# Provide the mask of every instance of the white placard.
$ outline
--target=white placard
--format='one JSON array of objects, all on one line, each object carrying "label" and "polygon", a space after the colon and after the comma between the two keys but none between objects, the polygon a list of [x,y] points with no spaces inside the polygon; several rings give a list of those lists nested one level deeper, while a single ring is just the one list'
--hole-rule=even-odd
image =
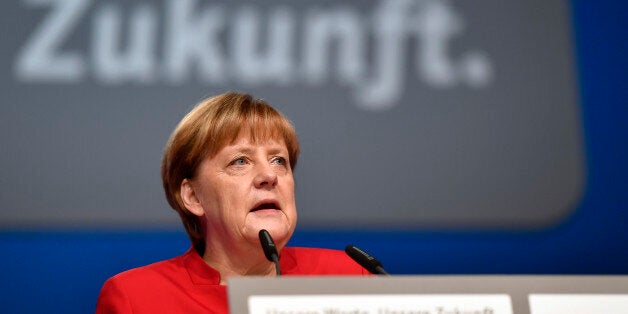
[{"label": "white placard", "polygon": [[513,314],[510,296],[505,294],[441,294],[419,295],[415,294],[403,295],[396,294],[384,295],[276,295],[270,296],[260,295],[250,296],[248,300],[249,314],[402,314]]},{"label": "white placard", "polygon": [[530,308],[531,314],[620,314],[624,314],[628,313],[628,294],[531,294],[529,297]]}]

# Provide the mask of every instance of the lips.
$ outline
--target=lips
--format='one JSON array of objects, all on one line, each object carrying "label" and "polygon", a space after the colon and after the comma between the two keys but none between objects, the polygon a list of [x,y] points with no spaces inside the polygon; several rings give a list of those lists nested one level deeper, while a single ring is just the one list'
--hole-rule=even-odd
[{"label": "lips", "polygon": [[250,212],[254,212],[262,210],[281,210],[281,209],[277,201],[273,200],[264,200],[255,204],[255,205],[251,210]]}]

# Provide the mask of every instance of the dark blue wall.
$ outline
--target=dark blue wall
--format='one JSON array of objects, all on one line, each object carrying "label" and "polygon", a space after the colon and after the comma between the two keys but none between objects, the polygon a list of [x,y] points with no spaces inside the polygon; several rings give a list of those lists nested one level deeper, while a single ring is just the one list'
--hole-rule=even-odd
[{"label": "dark blue wall", "polygon": [[[573,215],[554,228],[537,231],[423,231],[417,232],[385,231],[370,233],[355,231],[297,231],[290,245],[343,248],[345,244],[352,243],[362,247],[380,259],[391,273],[402,274],[628,274],[628,100],[628,60],[627,6],[624,1],[574,1],[572,6],[583,118],[586,144],[587,177],[585,194]],[[90,231],[62,230],[28,231],[0,230],[0,313],[88,313],[93,311],[100,285],[108,277],[120,271],[177,255],[185,251],[190,246],[184,232],[142,231]]]}]

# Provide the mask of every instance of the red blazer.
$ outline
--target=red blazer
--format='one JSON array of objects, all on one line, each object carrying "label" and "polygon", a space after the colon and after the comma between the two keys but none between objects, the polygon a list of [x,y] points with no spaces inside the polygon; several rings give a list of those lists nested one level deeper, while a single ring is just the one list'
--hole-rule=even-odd
[{"label": "red blazer", "polygon": [[[107,313],[228,313],[228,304],[226,286],[219,285],[220,274],[208,265],[193,249],[189,249],[183,256],[126,271],[112,277],[104,283],[99,296],[96,309],[96,314]],[[287,247],[282,250],[280,263],[283,275],[368,275],[367,271],[352,260],[342,251],[324,249],[304,248],[291,248]]]}]

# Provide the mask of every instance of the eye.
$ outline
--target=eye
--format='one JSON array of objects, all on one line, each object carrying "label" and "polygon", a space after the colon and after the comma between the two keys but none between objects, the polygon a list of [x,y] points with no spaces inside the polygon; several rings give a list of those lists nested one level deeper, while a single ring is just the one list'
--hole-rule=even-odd
[{"label": "eye", "polygon": [[285,166],[287,163],[286,158],[282,157],[275,157],[274,159],[273,157],[272,163]]},{"label": "eye", "polygon": [[240,157],[230,162],[230,165],[237,165],[235,166],[245,165],[247,162],[245,158],[244,157]]}]

